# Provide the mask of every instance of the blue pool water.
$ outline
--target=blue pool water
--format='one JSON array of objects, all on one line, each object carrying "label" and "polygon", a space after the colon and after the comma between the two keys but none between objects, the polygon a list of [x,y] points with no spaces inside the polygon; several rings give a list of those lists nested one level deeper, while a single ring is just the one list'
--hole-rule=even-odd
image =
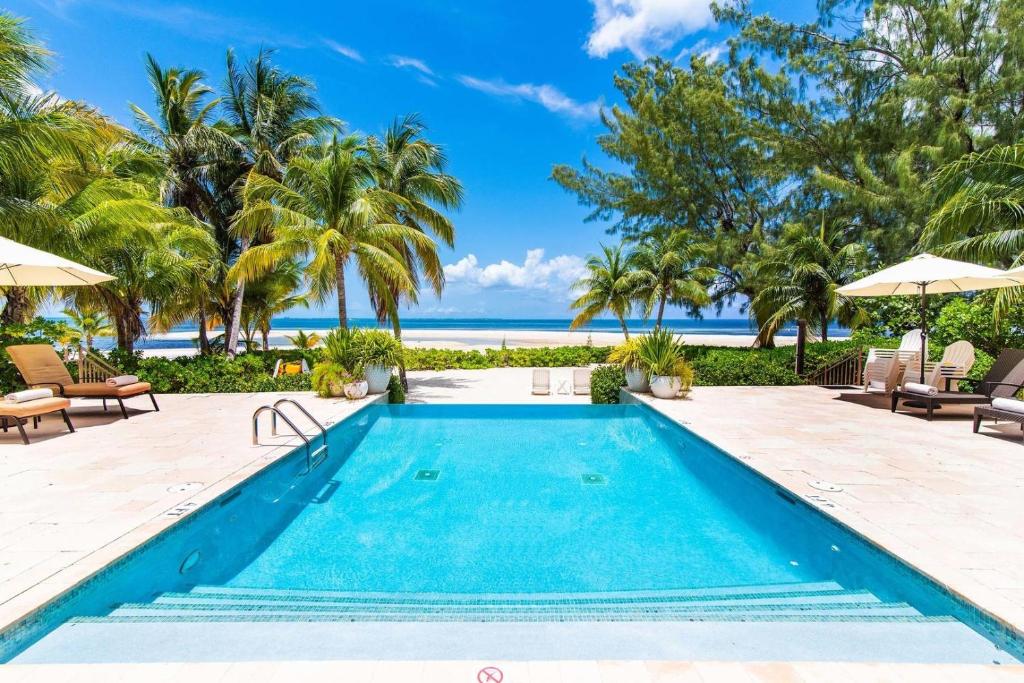
[{"label": "blue pool water", "polygon": [[329,459],[309,473],[301,449],[194,514],[92,580],[73,595],[0,639],[0,654],[26,662],[79,661],[160,661],[180,659],[449,658],[643,657],[1012,662],[1016,639],[926,579],[789,495],[693,434],[642,406],[375,406],[331,428]]}]

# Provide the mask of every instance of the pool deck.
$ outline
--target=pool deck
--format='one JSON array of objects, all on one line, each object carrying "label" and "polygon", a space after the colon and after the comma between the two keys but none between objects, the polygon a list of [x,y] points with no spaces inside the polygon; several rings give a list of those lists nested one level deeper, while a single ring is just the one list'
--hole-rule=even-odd
[{"label": "pool deck", "polygon": [[[890,414],[885,400],[856,392],[809,387],[701,387],[687,401],[652,401],[656,409],[690,428],[1013,627],[1024,631],[1024,451],[1017,426],[971,434],[968,408],[942,409],[933,423],[909,414]],[[288,451],[298,441],[280,437],[273,446],[250,447],[250,417],[254,408],[277,399],[273,394],[160,396],[161,413],[135,413],[127,422],[93,409],[77,406],[72,413],[79,432],[63,434],[59,419],[45,419],[32,446],[21,446],[15,431],[0,435],[0,475],[5,483],[0,503],[0,629],[64,591],[179,519],[168,512],[183,504],[207,502]],[[511,662],[500,665],[507,681],[899,680],[903,681],[1024,680],[1024,667],[989,667],[791,663]],[[474,681],[482,662],[294,662],[290,663],[49,666],[0,666],[0,680],[246,680],[291,680],[323,673],[337,680]],[[511,403],[589,402],[587,398],[569,395],[530,396],[530,369],[410,373],[410,402]],[[322,420],[339,420],[363,405],[294,394]],[[823,492],[808,485],[816,480],[837,484],[842,492]],[[552,389],[570,374],[565,368],[552,370]]]}]

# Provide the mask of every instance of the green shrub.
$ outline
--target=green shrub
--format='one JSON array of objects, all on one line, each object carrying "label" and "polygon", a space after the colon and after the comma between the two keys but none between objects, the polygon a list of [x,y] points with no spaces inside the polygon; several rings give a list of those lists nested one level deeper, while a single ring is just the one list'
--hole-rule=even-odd
[{"label": "green shrub", "polygon": [[802,384],[803,380],[793,370],[793,353],[784,354],[772,352],[776,350],[739,349],[731,348],[711,348],[693,358],[691,362],[694,372],[694,385],[710,386],[756,385],[761,386]]},{"label": "green shrub", "polygon": [[510,349],[506,348],[477,350],[404,348],[405,368],[411,370],[482,369],[500,367],[581,367],[597,363],[605,363],[612,347],[570,346],[564,347],[521,348]]},{"label": "green shrub", "polygon": [[392,375],[389,381],[388,388],[388,402],[392,404],[404,404],[406,401],[406,393],[398,375]]},{"label": "green shrub", "polygon": [[625,373],[620,365],[604,365],[594,369],[591,378],[591,403],[596,404],[618,404],[620,390],[626,383]]}]

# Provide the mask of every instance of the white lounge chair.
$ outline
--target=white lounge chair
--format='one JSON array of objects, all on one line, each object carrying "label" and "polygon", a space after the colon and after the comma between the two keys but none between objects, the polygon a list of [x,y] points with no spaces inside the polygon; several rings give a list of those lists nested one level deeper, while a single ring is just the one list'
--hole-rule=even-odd
[{"label": "white lounge chair", "polygon": [[532,375],[532,393],[535,395],[550,395],[551,391],[550,376],[550,370],[546,369],[534,369]]},{"label": "white lounge chair", "polygon": [[895,349],[881,349],[873,348],[869,349],[864,368],[864,390],[868,392],[880,392],[888,395],[900,385],[907,364],[920,356],[921,342],[922,333],[920,329],[913,329],[903,335],[899,347]]},{"label": "white lounge chair", "polygon": [[[970,342],[961,340],[947,346],[944,350],[942,358],[939,362],[925,362],[925,383],[935,387],[940,391],[947,391],[944,380],[948,377],[965,377],[975,362],[975,349]],[[907,363],[903,377],[906,382],[919,382],[920,378],[919,354],[914,359]],[[952,379],[948,391],[956,391],[958,382]]]},{"label": "white lounge chair", "polygon": [[589,395],[591,391],[591,380],[592,368],[574,368],[572,374],[573,393],[577,395]]}]

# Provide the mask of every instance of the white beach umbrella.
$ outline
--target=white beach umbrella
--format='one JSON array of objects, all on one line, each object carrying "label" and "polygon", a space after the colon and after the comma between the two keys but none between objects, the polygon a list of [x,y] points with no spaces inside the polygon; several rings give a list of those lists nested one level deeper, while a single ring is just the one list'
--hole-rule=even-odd
[{"label": "white beach umbrella", "polygon": [[114,277],[45,251],[26,246],[0,236],[0,286],[76,286],[91,285],[115,279]]},{"label": "white beach umbrella", "polygon": [[920,296],[922,360],[920,364],[920,383],[924,382],[924,361],[927,357],[927,294],[948,293],[1016,286],[1020,285],[1024,277],[1012,277],[1000,270],[974,264],[939,257],[929,254],[922,254],[902,263],[883,270],[839,288],[838,292],[844,295],[870,297],[900,295],[915,295]]}]

